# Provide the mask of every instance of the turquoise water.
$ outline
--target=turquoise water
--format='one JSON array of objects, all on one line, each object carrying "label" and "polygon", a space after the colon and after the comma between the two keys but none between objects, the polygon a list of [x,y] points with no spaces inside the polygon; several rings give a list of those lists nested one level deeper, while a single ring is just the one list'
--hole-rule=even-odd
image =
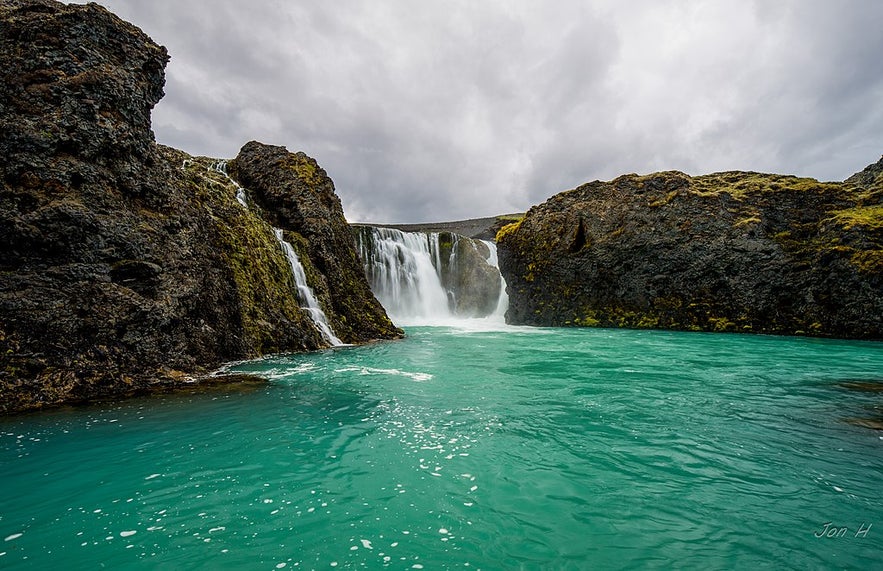
[{"label": "turquoise water", "polygon": [[243,363],[234,369],[268,376],[272,382],[249,392],[167,396],[0,420],[0,569],[599,569],[612,568],[783,569],[870,568],[879,564],[883,543],[883,432],[850,424],[846,419],[880,416],[883,393],[848,389],[841,382],[883,381],[882,344],[773,337],[614,330],[513,329],[486,332],[415,326],[404,341]]}]

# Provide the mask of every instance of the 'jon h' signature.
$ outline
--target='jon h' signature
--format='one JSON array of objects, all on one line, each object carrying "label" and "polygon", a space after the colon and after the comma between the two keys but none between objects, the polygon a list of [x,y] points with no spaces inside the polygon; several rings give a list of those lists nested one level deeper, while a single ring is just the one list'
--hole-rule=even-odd
[{"label": "'jon h' signature", "polygon": [[836,526],[831,522],[827,522],[823,524],[823,528],[813,534],[817,538],[844,538],[848,537],[865,539],[872,528],[872,524],[868,524],[862,523],[857,531],[853,532],[847,527]]}]

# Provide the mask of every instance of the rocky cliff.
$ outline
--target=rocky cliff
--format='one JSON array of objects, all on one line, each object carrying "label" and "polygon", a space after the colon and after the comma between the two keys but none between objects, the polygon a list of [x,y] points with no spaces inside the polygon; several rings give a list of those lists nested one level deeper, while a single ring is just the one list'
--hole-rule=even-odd
[{"label": "rocky cliff", "polygon": [[400,336],[368,289],[332,183],[311,158],[282,149],[249,142],[231,166],[233,175],[254,188],[247,208],[237,200],[238,186],[211,160],[155,144],[150,127],[150,111],[163,94],[166,51],[133,26],[96,5],[65,5],[48,0],[4,0],[0,5],[0,335],[0,413],[104,397],[182,383],[224,362],[273,352],[312,350],[328,345],[300,306],[290,267],[271,227],[281,227],[297,251],[339,337],[349,343]]},{"label": "rocky cliff", "polygon": [[883,339],[883,159],[842,183],[822,183],[812,179],[744,172],[725,172],[692,178],[680,172],[664,172],[644,176],[626,175],[609,182],[593,182],[562,193],[531,209],[522,221],[503,228],[497,235],[502,272],[509,286],[510,308],[507,316],[509,323],[554,326],[602,326],[793,334],[874,339]]}]

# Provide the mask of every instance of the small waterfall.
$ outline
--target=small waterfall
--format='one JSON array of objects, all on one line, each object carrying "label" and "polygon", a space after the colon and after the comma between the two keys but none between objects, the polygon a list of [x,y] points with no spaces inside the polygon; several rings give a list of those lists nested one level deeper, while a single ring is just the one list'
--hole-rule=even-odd
[{"label": "small waterfall", "polygon": [[[500,293],[495,310],[491,316],[505,322],[505,315],[508,308],[509,300],[506,289],[507,285],[501,273],[500,276]],[[493,241],[482,240],[488,247],[489,251],[489,255],[487,260],[488,264],[495,268],[499,271],[499,263],[496,245]]]},{"label": "small waterfall", "polygon": [[[313,291],[308,285],[304,268],[290,243],[286,242],[283,237],[283,230],[273,227],[274,234],[289,262],[298,292],[298,298],[301,304],[301,308],[306,311],[322,336],[331,346],[341,346],[346,345],[334,333]],[[227,172],[227,161],[221,160],[209,165],[208,170],[223,175],[236,189],[235,198],[245,209],[249,209],[247,193],[245,189],[236,182]],[[186,159],[181,168],[185,169],[194,161]]]},{"label": "small waterfall", "polygon": [[225,176],[229,182],[233,184],[236,189],[236,193],[235,196],[237,201],[248,210],[247,197],[246,191],[236,181],[232,179],[227,172],[227,161],[222,160],[215,163],[213,163],[209,166],[209,170],[219,173]]},{"label": "small waterfall", "polygon": [[[440,233],[404,232],[396,229],[376,227],[360,227],[357,232],[357,239],[366,274],[373,292],[394,322],[405,325],[441,323],[470,318],[485,318],[501,322],[508,305],[504,282],[497,266],[496,245],[492,242],[472,240],[447,232]],[[489,252],[486,256],[478,250],[479,242],[486,246]],[[498,284],[487,280],[500,280]]]},{"label": "small waterfall", "polygon": [[306,311],[326,341],[333,346],[340,346],[345,345],[334,333],[312,290],[307,283],[305,271],[291,244],[284,240],[282,230],[274,228],[274,233],[290,264],[298,291],[298,296],[302,304],[302,308]]}]

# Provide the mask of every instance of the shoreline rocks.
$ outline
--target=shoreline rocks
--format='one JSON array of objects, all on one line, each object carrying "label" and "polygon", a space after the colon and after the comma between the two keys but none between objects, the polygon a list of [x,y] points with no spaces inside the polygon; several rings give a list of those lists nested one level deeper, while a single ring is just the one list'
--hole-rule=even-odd
[{"label": "shoreline rocks", "polygon": [[842,183],[824,183],[808,178],[743,172],[722,172],[693,178],[679,172],[663,172],[644,176],[625,175],[608,182],[596,181],[559,194],[530,209],[522,221],[503,228],[497,237],[501,268],[509,287],[508,323],[523,325],[621,327],[787,334],[883,340],[883,159]]}]

